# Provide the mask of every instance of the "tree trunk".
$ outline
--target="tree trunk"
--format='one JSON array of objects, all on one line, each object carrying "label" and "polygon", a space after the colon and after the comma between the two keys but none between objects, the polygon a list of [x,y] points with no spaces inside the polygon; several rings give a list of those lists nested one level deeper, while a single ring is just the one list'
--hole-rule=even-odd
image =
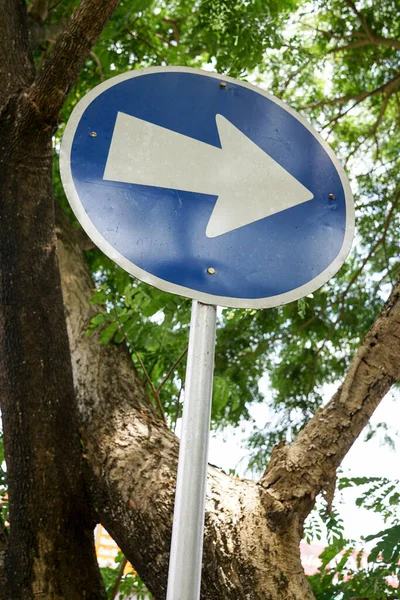
[{"label": "tree trunk", "polygon": [[9,2],[2,15],[4,29],[0,36],[16,49],[7,67],[14,77],[3,78],[8,96],[2,99],[0,122],[1,206],[0,233],[0,381],[5,453],[7,463],[11,526],[5,563],[5,583],[2,594],[9,600],[26,600],[35,598],[79,600],[106,598],[95,557],[93,535],[94,522],[89,509],[82,470],[81,448],[77,426],[74,389],[57,258],[52,189],[52,128],[47,126],[23,90],[31,84],[34,72],[26,38],[24,3]]},{"label": "tree trunk", "polygon": [[[11,531],[6,552],[4,571],[0,577],[0,594],[9,600],[27,600],[33,598],[80,600],[106,598],[95,555],[93,535],[94,522],[82,472],[82,450],[78,430],[76,404],[57,257],[52,190],[52,135],[57,126],[60,111],[68,93],[97,38],[117,5],[119,0],[85,0],[75,10],[40,71],[36,73],[32,55],[24,0],[0,0],[0,193],[1,203],[0,226],[0,381],[5,453],[8,473]],[[49,6],[45,0],[40,10],[43,20]],[[37,12],[39,3],[32,3],[30,8]]]}]

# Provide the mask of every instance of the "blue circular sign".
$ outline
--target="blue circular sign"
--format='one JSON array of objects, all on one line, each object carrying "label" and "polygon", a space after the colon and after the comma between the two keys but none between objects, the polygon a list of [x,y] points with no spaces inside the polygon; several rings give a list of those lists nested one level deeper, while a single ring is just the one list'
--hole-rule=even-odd
[{"label": "blue circular sign", "polygon": [[325,283],[342,265],[351,247],[354,225],[353,201],[347,178],[331,149],[303,118],[271,95],[247,83],[196,69],[166,67],[133,71],[113,78],[96,87],[80,101],[72,113],[64,134],[60,162],[62,179],[67,196],[78,219],[93,241],[112,259],[133,275],[161,289],[193,298],[206,303],[225,306],[264,308],[290,302],[310,293]]}]

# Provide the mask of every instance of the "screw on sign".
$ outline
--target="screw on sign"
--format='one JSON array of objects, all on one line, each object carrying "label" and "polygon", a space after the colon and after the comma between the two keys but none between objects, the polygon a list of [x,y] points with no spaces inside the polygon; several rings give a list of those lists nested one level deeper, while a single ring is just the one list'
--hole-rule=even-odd
[{"label": "screw on sign", "polygon": [[354,207],[348,179],[331,149],[303,118],[273,96],[245,82],[195,69],[167,67],[131,71],[102,83],[86,95],[75,108],[66,127],[61,150],[60,166],[64,188],[75,214],[90,237],[111,259],[137,278],[163,290],[193,299],[181,438],[167,600],[198,600],[200,592],[208,439],[210,419],[217,305],[241,308],[267,308],[294,301],[316,290],[331,278],[344,262],[352,244],[354,225]]}]

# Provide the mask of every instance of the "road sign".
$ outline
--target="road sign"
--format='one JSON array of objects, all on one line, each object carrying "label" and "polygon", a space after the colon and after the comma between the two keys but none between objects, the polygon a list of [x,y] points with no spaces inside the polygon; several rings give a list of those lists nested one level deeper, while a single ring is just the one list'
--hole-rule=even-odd
[{"label": "road sign", "polygon": [[204,303],[226,306],[264,308],[292,301],[310,293],[325,283],[340,268],[348,253],[353,239],[354,215],[351,191],[343,170],[329,147],[303,118],[271,95],[247,83],[196,69],[166,67],[133,71],[113,78],[97,86],[78,103],[66,127],[61,152],[61,175],[68,198],[80,222],[97,245],[111,258],[136,277],[166,291],[190,297]]},{"label": "road sign", "polygon": [[167,596],[167,600],[199,600],[200,590],[208,441],[210,422],[217,305],[262,308],[283,304],[310,293],[327,281],[344,262],[353,239],[354,213],[351,193],[345,174],[328,146],[301,116],[270,95],[246,83],[199,70],[172,67],[147,69],[123,74],[99,85],[78,103],[66,127],[61,152],[61,176],[70,203],[89,236],[112,259],[133,275],[166,291],[194,298],[190,332],[184,404]]}]

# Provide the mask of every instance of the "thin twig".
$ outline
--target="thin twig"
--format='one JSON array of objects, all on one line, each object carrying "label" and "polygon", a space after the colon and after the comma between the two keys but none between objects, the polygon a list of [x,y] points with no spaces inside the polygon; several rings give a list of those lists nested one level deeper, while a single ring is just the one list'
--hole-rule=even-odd
[{"label": "thin twig", "polygon": [[160,34],[156,32],[153,35],[159,39],[164,43],[169,46],[171,46],[172,45],[171,40],[169,40]]},{"label": "thin twig", "polygon": [[55,10],[64,0],[59,0],[56,2],[51,6],[50,6],[48,11],[49,13]]},{"label": "thin twig", "polygon": [[139,354],[131,343],[129,344],[138,360],[145,375],[146,380],[150,387],[161,416],[164,422],[167,423],[164,411],[160,399],[159,394],[147,372],[146,368]]},{"label": "thin twig", "polygon": [[319,358],[327,343],[332,336],[337,326],[342,319],[344,315],[345,311],[344,310],[344,306],[342,306],[339,314],[336,319],[332,324],[328,332],[319,348],[318,348],[314,358],[314,362],[313,367],[309,388],[309,392],[311,392],[314,386],[314,385]]},{"label": "thin twig", "polygon": [[277,94],[278,97],[282,99],[283,95],[287,93],[287,91],[293,80],[297,75],[301,73],[302,69],[302,67],[298,69],[297,69],[288,75],[288,77],[285,83],[279,90]]},{"label": "thin twig", "polygon": [[125,568],[128,562],[125,556],[124,557],[120,566],[114,586],[111,592],[111,594],[109,600],[115,600],[116,597],[118,593],[120,584],[124,573]]},{"label": "thin twig", "polygon": [[178,22],[174,19],[170,17],[166,16],[162,20],[172,26],[174,33],[174,37],[176,42],[178,43],[180,39],[180,34]]},{"label": "thin twig", "polygon": [[153,50],[157,57],[161,60],[162,58],[156,47],[148,40],[136,32],[134,32],[128,31],[128,34],[134,39],[141,42],[146,45]]},{"label": "thin twig", "polygon": [[378,137],[376,133],[373,133],[373,138],[375,142],[376,152],[376,158],[380,163],[381,161],[381,156],[380,145]]},{"label": "thin twig", "polygon": [[346,115],[356,107],[364,98],[360,100],[358,100],[355,102],[348,108],[340,113],[329,121],[322,127],[322,131],[326,129],[327,127],[331,126],[329,131],[329,135],[332,133],[334,124],[338,121],[344,116]]},{"label": "thin twig", "polygon": [[[345,160],[344,161],[344,167],[347,168],[347,166],[350,160],[357,152],[364,143],[368,140],[368,136],[363,136],[360,140],[347,155]],[[368,151],[370,148],[367,147]]]},{"label": "thin twig", "polygon": [[99,58],[95,53],[96,52],[92,51],[91,50],[90,55],[95,61],[97,65],[100,77],[100,79],[103,83],[105,80],[105,78],[101,63],[100,59]]},{"label": "thin twig", "polygon": [[390,269],[390,264],[387,249],[387,242],[386,237],[383,243],[383,247],[385,262],[387,271],[387,275],[388,275],[392,285],[393,286],[395,281],[393,277]]},{"label": "thin twig", "polygon": [[[345,162],[346,166],[349,160],[370,137],[373,137],[374,139],[377,151],[376,155],[379,159],[380,155],[379,143],[376,136],[376,132],[383,118],[387,108],[389,102],[391,97],[394,93],[394,91],[385,93],[385,99],[383,103],[377,118],[375,122],[371,127],[367,133],[362,137],[360,142],[355,146],[351,152],[347,156]],[[355,105],[361,101],[357,101],[351,108],[344,112],[340,114],[337,118],[332,120],[331,122],[338,119],[348,113]],[[331,127],[330,134],[332,131]]]},{"label": "thin twig", "polygon": [[383,118],[389,102],[391,97],[394,92],[393,90],[392,92],[388,93],[386,93],[384,102],[383,103],[377,118],[375,122],[369,131],[366,136],[367,138],[371,136],[375,135],[376,132]]},{"label": "thin twig", "polygon": [[180,402],[181,395],[183,390],[184,384],[183,374],[182,373],[181,380],[181,385],[178,394],[177,398],[175,416],[174,422],[174,426],[173,430],[175,434],[178,418],[179,418]]},{"label": "thin twig", "polygon": [[176,368],[186,355],[188,351],[188,347],[186,347],[179,357],[174,363],[169,370],[167,374],[164,378],[160,384],[157,389],[157,392],[159,392],[168,380],[175,370]]},{"label": "thin twig", "polygon": [[165,337],[167,332],[167,328],[163,328],[162,331],[161,339],[159,341],[156,337],[156,341],[158,342],[159,346],[158,353],[155,357],[153,362],[149,370],[148,371],[149,375],[151,376],[155,366],[157,363],[160,357],[164,342]]}]

